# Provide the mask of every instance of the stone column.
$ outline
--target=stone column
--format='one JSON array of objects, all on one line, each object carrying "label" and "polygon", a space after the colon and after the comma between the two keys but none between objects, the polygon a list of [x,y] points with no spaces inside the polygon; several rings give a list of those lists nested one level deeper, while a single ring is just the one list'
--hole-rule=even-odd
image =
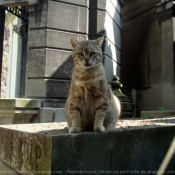
[{"label": "stone column", "polygon": [[122,27],[121,14],[121,10],[123,6],[123,2],[120,0],[90,0],[89,3],[89,38],[92,39],[96,38],[99,36],[104,35],[105,37],[105,41],[103,45],[104,63],[105,70],[106,72],[106,76],[109,83],[112,83],[113,79],[113,75],[117,75],[120,79],[121,77],[121,35]]},{"label": "stone column", "polygon": [[105,37],[105,42],[104,42],[102,47],[104,58],[104,66],[108,83],[111,84],[115,95],[119,98],[121,105],[122,110],[121,115],[121,117],[129,117],[133,116],[134,106],[132,102],[132,98],[129,98],[123,94],[122,93],[120,89],[123,86],[119,83],[119,79],[121,79],[121,74],[122,66],[121,55],[122,51],[121,44],[122,22],[121,9],[122,11],[123,5],[124,7],[123,1],[119,0],[90,0],[89,3],[89,38],[92,39],[96,38],[102,35],[106,36]]},{"label": "stone column", "polygon": [[175,107],[175,59],[174,49],[175,35],[175,27],[174,8],[174,1],[167,0],[165,1],[160,1],[162,2],[157,5],[157,11],[159,19],[159,23],[161,28],[161,58],[160,60],[162,64],[162,106],[166,109],[174,109]]},{"label": "stone column", "polygon": [[52,107],[64,107],[65,100],[68,96],[71,76],[73,67],[73,63],[71,55],[72,48],[70,42],[70,38],[74,38],[80,40],[84,40],[89,38],[87,37],[88,31],[88,0],[84,0],[74,1],[75,0],[55,1],[50,0],[41,2],[40,5],[34,6],[29,9],[29,20],[28,43],[28,47],[27,70],[26,77],[25,96],[29,98],[43,98],[48,100],[43,100],[43,106]]},{"label": "stone column", "polygon": [[[2,68],[3,54],[3,46],[4,32],[5,17],[5,11],[1,6],[0,8],[0,74],[1,76]],[[1,77],[0,79],[0,93],[1,91]],[[0,96],[1,98],[1,93]]]},{"label": "stone column", "polygon": [[123,48],[122,61],[123,65],[122,70],[122,82],[127,92],[127,88],[131,90],[134,89],[135,93],[136,106],[137,110],[137,116],[139,117],[141,111],[154,111],[158,109],[170,110],[174,109],[175,104],[174,83],[174,16],[173,18],[174,5],[173,1],[169,0],[163,1],[157,0],[151,1],[147,0],[141,1],[135,1],[129,2],[126,0],[126,3],[122,13],[123,21],[122,50]]}]

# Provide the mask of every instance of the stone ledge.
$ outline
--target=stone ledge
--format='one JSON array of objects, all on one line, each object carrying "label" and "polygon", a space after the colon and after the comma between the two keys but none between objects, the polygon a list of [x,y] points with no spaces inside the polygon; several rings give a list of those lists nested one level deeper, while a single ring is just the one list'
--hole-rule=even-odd
[{"label": "stone ledge", "polygon": [[5,7],[12,6],[21,6],[32,5],[40,3],[39,2],[39,0],[0,0],[0,6],[7,6]]},{"label": "stone ledge", "polygon": [[39,122],[39,108],[41,108],[41,100],[35,99],[25,99],[21,98],[7,99],[3,98],[5,99],[0,99],[0,125],[12,124],[37,123]]},{"label": "stone ledge", "polygon": [[65,113],[65,109],[63,108],[50,108],[46,107],[48,108],[44,107],[46,108],[41,108],[39,112],[40,114],[40,123],[44,123],[59,122],[65,122],[67,121]]},{"label": "stone ledge", "polygon": [[0,174],[5,175],[21,175],[15,171],[10,167],[5,164],[1,161],[0,162]]},{"label": "stone ledge", "polygon": [[11,110],[17,108],[23,108],[27,109],[40,108],[41,106],[41,100],[37,99],[32,99],[16,98],[1,98],[0,101],[0,109],[7,110]]},{"label": "stone ledge", "polygon": [[144,119],[149,118],[155,118],[155,116],[161,118],[173,116],[175,116],[175,110],[163,110],[161,111],[141,111],[140,116],[143,120],[144,117]]},{"label": "stone ledge", "polygon": [[[35,124],[17,125],[8,125],[0,126],[0,160],[9,165],[22,174],[27,174],[27,172],[42,172],[41,175],[47,172],[47,174],[54,174],[55,171],[65,174],[76,174],[80,174],[86,171],[86,174],[92,174],[92,170],[96,174],[109,174],[107,171],[111,172],[110,174],[120,174],[122,172],[132,172],[137,171],[137,174],[141,174],[145,175],[160,170],[165,171],[160,169],[165,157],[171,148],[170,146],[174,146],[175,144],[174,140],[175,124],[138,120],[134,121],[124,120],[119,120],[118,128],[112,131],[103,133],[85,132],[77,134],[69,134],[66,128],[66,123],[60,123]],[[174,163],[175,158],[172,154],[172,159],[170,160],[165,174],[169,171],[175,171]],[[127,173],[131,175],[135,173]]]}]

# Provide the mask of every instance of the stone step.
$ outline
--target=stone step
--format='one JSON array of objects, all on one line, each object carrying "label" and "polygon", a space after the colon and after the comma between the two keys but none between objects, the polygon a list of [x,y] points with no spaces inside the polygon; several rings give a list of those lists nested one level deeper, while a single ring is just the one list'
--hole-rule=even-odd
[{"label": "stone step", "polygon": [[148,118],[156,118],[154,117],[162,118],[166,117],[175,116],[175,110],[158,110],[156,111],[141,111],[140,117],[143,119]]},{"label": "stone step", "polygon": [[67,120],[65,114],[65,109],[63,108],[50,108],[44,107],[46,108],[40,108],[39,112],[40,114],[39,113],[40,117],[40,122],[42,123],[57,122],[66,122]]},{"label": "stone step", "polygon": [[1,161],[0,162],[0,174],[5,175],[21,175],[18,173],[13,169]]},{"label": "stone step", "polygon": [[37,99],[33,99],[15,98],[1,98],[0,101],[0,125],[9,124],[14,124],[33,123],[39,123],[39,108],[41,108],[41,100]]},{"label": "stone step", "polygon": [[[175,131],[175,123],[165,122],[163,120],[157,119],[157,121],[149,120],[119,120],[117,127],[112,131],[102,133],[88,132],[84,132],[76,134],[69,134],[65,123],[46,123],[36,124],[0,125],[0,160],[11,167],[15,170],[24,175],[31,173],[40,175],[51,174],[100,174],[104,175],[109,174],[154,174],[158,171],[165,172],[166,175],[171,171],[175,172],[174,161],[175,163],[175,157],[174,153],[175,141],[174,135]],[[170,121],[175,120],[173,117]]]}]

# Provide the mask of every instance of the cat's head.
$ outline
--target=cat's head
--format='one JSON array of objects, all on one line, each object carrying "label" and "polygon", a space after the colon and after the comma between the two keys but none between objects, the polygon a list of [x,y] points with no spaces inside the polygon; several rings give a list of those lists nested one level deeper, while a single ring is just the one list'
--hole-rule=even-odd
[{"label": "cat's head", "polygon": [[104,38],[103,36],[95,40],[90,40],[82,41],[80,42],[72,38],[71,41],[71,42],[73,49],[72,55],[75,66],[80,66],[82,68],[86,69],[90,69],[90,68],[98,66],[102,64],[102,53],[101,46],[103,42]]}]

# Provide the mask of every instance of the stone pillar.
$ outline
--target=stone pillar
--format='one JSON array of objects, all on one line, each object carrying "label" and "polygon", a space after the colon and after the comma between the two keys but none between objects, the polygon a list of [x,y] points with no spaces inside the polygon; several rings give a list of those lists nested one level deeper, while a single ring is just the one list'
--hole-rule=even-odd
[{"label": "stone pillar", "polygon": [[158,109],[170,110],[174,109],[175,104],[174,87],[174,40],[173,42],[174,32],[173,1],[168,0],[164,1],[156,0],[150,2],[149,0],[145,0],[143,1],[138,1],[126,2],[122,15],[123,19],[122,51],[122,61],[123,65],[122,70],[122,83],[126,91],[134,89],[135,93],[135,99],[136,103],[137,115],[139,117],[141,111],[154,111]]},{"label": "stone pillar", "polygon": [[159,19],[159,23],[161,28],[161,59],[160,59],[162,66],[162,106],[166,109],[174,109],[175,107],[175,80],[175,56],[174,52],[175,32],[175,27],[174,6],[174,2],[169,0],[166,0],[164,3],[162,2],[157,5],[157,11]]},{"label": "stone pillar", "polygon": [[[43,106],[52,107],[64,107],[65,100],[68,97],[71,75],[73,67],[73,63],[71,55],[72,48],[70,42],[70,38],[74,38],[79,40],[83,40],[87,39],[88,29],[88,0],[78,1],[71,0],[61,1],[51,1],[42,1],[39,5],[31,7],[29,10],[29,20],[28,43],[28,47],[27,70],[26,77],[25,96],[32,98],[43,98],[48,100],[43,100]],[[57,99],[59,100],[52,100]]]},{"label": "stone pillar", "polygon": [[[0,8],[0,74],[1,76],[2,69],[3,54],[3,46],[4,32],[5,17],[5,11],[1,6]],[[1,91],[1,77],[0,78],[0,93]],[[1,98],[1,93],[0,96]]]},{"label": "stone pillar", "polygon": [[121,55],[122,51],[121,44],[122,22],[121,9],[122,11],[123,5],[124,7],[123,1],[119,0],[90,0],[89,3],[89,38],[92,39],[96,38],[99,36],[104,35],[105,37],[105,42],[104,42],[102,47],[104,58],[104,66],[106,74],[107,81],[111,84],[115,95],[119,98],[121,105],[122,110],[121,115],[121,117],[125,117],[130,118],[133,114],[134,109],[134,105],[132,103],[132,98],[129,98],[123,94],[122,95],[120,88],[123,86],[119,83],[119,79],[121,79],[121,74],[122,66]]},{"label": "stone pillar", "polygon": [[89,3],[89,38],[92,39],[96,38],[99,36],[104,35],[105,37],[105,41],[103,45],[104,63],[104,67],[106,72],[106,76],[109,83],[112,83],[113,79],[113,75],[117,75],[120,79],[121,77],[121,35],[122,27],[121,14],[121,10],[123,6],[123,2],[120,0],[90,0]]}]

